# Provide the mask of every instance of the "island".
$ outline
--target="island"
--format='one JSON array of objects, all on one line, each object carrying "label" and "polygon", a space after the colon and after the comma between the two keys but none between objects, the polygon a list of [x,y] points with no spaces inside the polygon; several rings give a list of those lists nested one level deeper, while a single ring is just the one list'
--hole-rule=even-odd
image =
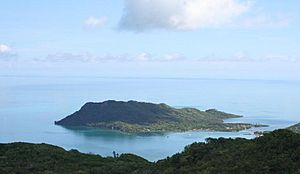
[{"label": "island", "polygon": [[107,129],[115,130],[130,133],[144,133],[151,132],[149,133],[162,132],[177,132],[197,130],[216,131],[238,131],[261,125],[255,125],[244,123],[225,123],[224,120],[231,118],[238,118],[242,116],[219,111],[215,109],[211,109],[203,111],[193,108],[175,108],[162,103],[158,104],[144,102],[132,101],[125,102],[121,101],[108,100],[100,103],[89,102],[83,105],[80,110],[58,121],[55,121],[55,124],[67,127],[89,127]]},{"label": "island", "polygon": [[300,133],[300,123],[297,124],[292,126],[288,128],[290,130],[297,133]]},{"label": "island", "polygon": [[45,144],[18,143],[0,144],[0,173],[7,174],[19,173],[24,174],[99,174],[170,174],[179,173],[181,174],[202,173],[212,174],[216,173],[229,174],[237,173],[242,174],[281,174],[285,173],[294,174],[299,173],[300,169],[300,135],[289,130],[278,130],[264,134],[264,136],[253,139],[236,138],[232,139],[221,138],[217,139],[210,138],[205,142],[194,143],[188,146],[181,152],[155,162],[150,162],[134,154],[122,154],[118,156],[113,156],[104,157],[94,154],[87,154],[81,153],[77,150],[71,150],[67,151],[64,149],[56,146]]}]

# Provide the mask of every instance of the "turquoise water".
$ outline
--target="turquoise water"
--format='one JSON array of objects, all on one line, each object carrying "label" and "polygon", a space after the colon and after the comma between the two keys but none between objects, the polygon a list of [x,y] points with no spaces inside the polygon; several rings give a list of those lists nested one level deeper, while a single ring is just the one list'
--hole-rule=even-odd
[{"label": "turquoise water", "polygon": [[271,127],[258,129],[265,130],[272,130],[286,127],[300,121],[300,81],[237,80],[192,79],[122,78],[80,77],[23,77],[7,76],[0,78],[0,143],[21,141],[38,143],[43,142],[61,146],[67,149],[77,149],[83,152],[100,154],[104,156],[111,155],[113,150],[119,153],[134,153],[140,155],[149,160],[157,160],[181,151],[187,145],[196,141],[203,141],[208,137],[238,137],[253,138],[254,129],[238,132],[198,132],[170,133],[162,135],[150,135],[146,136],[132,135],[116,132],[93,129],[67,129],[53,124],[54,121],[62,118],[79,109],[87,101],[102,101],[110,99],[119,100],[135,100],[159,103],[163,102],[175,107],[195,107],[202,110],[214,108],[224,111],[244,115],[242,119],[231,119],[226,122],[243,122],[267,124]]}]

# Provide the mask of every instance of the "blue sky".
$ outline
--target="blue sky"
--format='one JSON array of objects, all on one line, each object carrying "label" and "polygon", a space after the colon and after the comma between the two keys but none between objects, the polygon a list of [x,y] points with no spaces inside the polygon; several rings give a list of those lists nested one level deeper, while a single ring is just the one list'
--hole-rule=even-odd
[{"label": "blue sky", "polygon": [[128,0],[79,0],[75,1],[65,0],[45,0],[41,1],[33,0],[22,1],[14,0],[1,1],[0,10],[0,74],[5,75],[81,75],[147,77],[188,77],[211,78],[247,78],[270,79],[300,79],[300,12],[300,0],[268,0],[264,1],[252,0]]}]

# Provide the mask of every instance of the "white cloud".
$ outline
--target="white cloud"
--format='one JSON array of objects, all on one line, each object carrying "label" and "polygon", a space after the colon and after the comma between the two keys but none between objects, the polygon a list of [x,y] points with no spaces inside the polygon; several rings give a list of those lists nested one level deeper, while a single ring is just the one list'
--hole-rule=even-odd
[{"label": "white cloud", "polygon": [[67,53],[60,53],[50,54],[44,58],[34,59],[34,61],[41,62],[52,62],[57,63],[61,62],[70,63],[74,62],[87,63],[92,63],[115,62],[136,62],[134,63],[150,62],[148,63],[155,62],[159,63],[168,62],[255,62],[259,63],[266,62],[284,62],[289,63],[296,62],[300,62],[300,58],[294,55],[278,54],[270,54],[264,55],[257,57],[252,57],[246,53],[241,51],[236,53],[231,56],[219,56],[212,54],[208,56],[196,58],[191,57],[187,58],[183,55],[178,53],[174,53],[162,55],[153,55],[147,52],[143,52],[136,54],[123,54],[115,55],[109,54],[95,55],[88,53],[81,54]]},{"label": "white cloud", "polygon": [[166,54],[162,56],[154,56],[148,53],[143,52],[143,53],[138,54],[134,57],[128,60],[131,61],[142,61],[146,62],[144,61],[151,62],[169,62],[180,61],[185,60],[185,57],[178,53]]},{"label": "white cloud", "polygon": [[133,55],[126,54],[118,55],[105,54],[101,55],[93,55],[88,53],[82,54],[64,53],[60,53],[50,54],[44,58],[36,59],[35,60],[35,61],[42,62],[106,62],[110,61],[115,62],[172,62],[185,60],[185,57],[178,53],[168,54],[160,56],[154,56],[149,53],[143,52]]},{"label": "white cloud", "polygon": [[213,56],[205,57],[197,59],[197,61],[202,62],[253,62],[257,61],[257,60],[242,56],[236,55],[235,56],[229,57],[217,57]]},{"label": "white cloud", "polygon": [[264,56],[261,60],[261,61],[270,62],[291,62],[293,63],[298,62],[300,61],[299,56],[297,59],[295,56],[282,54],[271,54]]},{"label": "white cloud", "polygon": [[246,18],[243,20],[241,25],[248,28],[257,28],[274,27],[285,27],[289,25],[291,23],[292,19],[291,17],[282,15],[276,15],[274,16],[265,14],[261,14],[253,17]]},{"label": "white cloud", "polygon": [[39,59],[35,59],[36,61],[51,62],[102,62],[116,59],[116,57],[109,55],[96,56],[88,53],[83,54],[65,53],[56,53],[54,54],[50,54],[45,58]]},{"label": "white cloud", "polygon": [[257,57],[254,58],[250,56],[244,52],[238,52],[234,55],[229,57],[224,57],[212,55],[204,57],[197,59],[196,60],[200,62],[240,62],[254,62],[261,63],[266,62],[270,63],[272,62],[287,63],[291,63],[300,62],[300,57],[294,56],[296,55],[280,54],[270,54],[264,55]]},{"label": "white cloud", "polygon": [[161,61],[181,61],[186,59],[184,56],[178,53],[175,53],[171,54],[167,54],[162,57]]},{"label": "white cloud", "polygon": [[12,58],[17,56],[17,55],[10,46],[9,46],[5,44],[0,44],[0,59],[3,60],[10,60]]},{"label": "white cloud", "polygon": [[101,27],[105,25],[107,21],[107,17],[103,16],[98,17],[92,16],[90,16],[90,17],[86,19],[85,24],[86,26],[91,27]]},{"label": "white cloud", "polygon": [[241,2],[237,0],[126,0],[125,4],[126,4],[123,15],[120,22],[119,27],[122,29],[129,30],[140,31],[159,28],[165,29],[184,30],[190,30],[197,29],[203,27],[217,27],[228,24],[232,23],[234,19],[240,16],[249,10],[252,5],[252,1],[246,0],[248,1]]},{"label": "white cloud", "polygon": [[4,44],[0,44],[0,54],[3,54],[10,53],[12,50],[10,47]]},{"label": "white cloud", "polygon": [[153,61],[153,58],[151,54],[143,52],[144,53],[140,53],[134,57],[132,58],[134,59],[128,59],[131,61]]}]

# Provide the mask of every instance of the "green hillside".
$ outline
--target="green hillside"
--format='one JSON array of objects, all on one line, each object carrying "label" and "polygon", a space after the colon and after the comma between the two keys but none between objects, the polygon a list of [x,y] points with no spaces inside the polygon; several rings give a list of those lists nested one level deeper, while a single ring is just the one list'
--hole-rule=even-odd
[{"label": "green hillside", "polygon": [[186,147],[184,151],[162,160],[155,163],[149,162],[142,158],[131,154],[123,154],[118,157],[108,157],[104,158],[98,155],[86,154],[81,153],[75,150],[67,151],[59,147],[45,144],[11,143],[13,144],[0,144],[0,173],[7,174],[21,173],[22,174],[37,174],[41,173],[52,174],[145,174],[199,174],[214,174],[218,173],[227,174],[231,174],[235,173],[242,174],[298,174],[300,171],[300,135],[287,130],[277,130],[255,139],[249,140],[241,138],[233,139],[226,139],[222,138],[216,139],[208,139],[206,143],[194,143]]},{"label": "green hillside", "polygon": [[127,132],[141,133],[150,132],[186,131],[193,130],[227,131],[236,131],[250,128],[257,125],[246,124],[242,123],[224,123],[224,119],[241,117],[242,116],[222,112],[212,109],[206,111],[202,111],[192,108],[187,108],[177,109],[164,104],[157,104],[133,101],[126,102],[109,100],[101,103],[86,103],[81,109],[61,120],[55,122],[55,124],[70,127],[82,126],[87,127],[93,127],[117,130]]}]

